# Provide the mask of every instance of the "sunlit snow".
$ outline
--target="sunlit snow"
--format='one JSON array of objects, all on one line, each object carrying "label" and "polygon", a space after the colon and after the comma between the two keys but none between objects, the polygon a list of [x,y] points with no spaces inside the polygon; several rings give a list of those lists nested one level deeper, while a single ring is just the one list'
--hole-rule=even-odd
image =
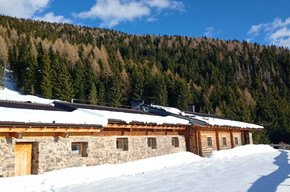
[{"label": "sunlit snow", "polygon": [[261,192],[270,192],[274,191],[283,192],[290,192],[290,180],[289,176],[290,172],[289,159],[290,152],[282,150],[275,150],[266,145],[247,145],[228,150],[215,152],[211,157],[203,158],[188,152],[184,152],[141,160],[122,164],[112,165],[102,165],[91,167],[85,167],[69,168],[50,172],[39,175],[34,175],[18,177],[0,178],[1,191],[9,192],[20,191],[34,191],[79,192],[109,192],[145,192],[149,191],[156,192],[168,191],[187,192],[191,191],[204,192],[210,191],[221,192]]}]

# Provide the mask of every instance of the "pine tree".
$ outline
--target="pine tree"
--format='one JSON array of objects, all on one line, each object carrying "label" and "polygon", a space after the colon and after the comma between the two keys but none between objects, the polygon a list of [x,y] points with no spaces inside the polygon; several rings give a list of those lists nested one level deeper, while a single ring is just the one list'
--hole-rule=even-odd
[{"label": "pine tree", "polygon": [[36,83],[37,83],[36,79],[38,71],[38,64],[37,60],[35,56],[29,55],[29,56],[24,62],[25,68],[24,72],[23,87],[23,93],[26,94],[30,94],[34,95],[35,93]]},{"label": "pine tree", "polygon": [[42,62],[42,66],[43,66],[41,75],[42,74],[40,87],[42,96],[45,98],[52,98],[52,76],[51,61],[48,54],[44,54],[41,60]]},{"label": "pine tree", "polygon": [[152,100],[153,103],[158,105],[167,106],[167,94],[168,96],[166,84],[164,79],[163,75],[156,75],[154,78],[154,82]]},{"label": "pine tree", "polygon": [[70,101],[74,96],[73,86],[71,77],[66,65],[62,62],[61,61],[60,66],[61,66],[59,72],[58,70],[57,78],[58,78],[56,82],[56,88],[55,86],[56,95],[57,99],[68,101]]},{"label": "pine tree", "polygon": [[103,83],[101,82],[100,81],[98,88],[98,100],[100,105],[105,105],[105,87]]},{"label": "pine tree", "polygon": [[176,88],[177,102],[177,108],[178,108],[182,110],[187,110],[189,109],[189,105],[192,101],[191,93],[189,87],[184,79],[178,79],[176,82]]},{"label": "pine tree", "polygon": [[85,83],[86,82],[85,75],[85,70],[81,61],[79,61],[81,60],[77,61],[75,66],[73,75],[74,85],[73,84],[74,89],[75,97],[81,101],[81,102],[86,100],[86,96]]},{"label": "pine tree", "polygon": [[108,104],[109,102],[111,106],[117,107],[121,106],[122,98],[122,82],[120,76],[120,74],[115,74],[112,79],[108,92]]},{"label": "pine tree", "polygon": [[132,86],[131,99],[134,100],[138,100],[142,98],[143,91],[144,87],[144,77],[141,71],[136,67],[134,67],[132,72],[131,79],[131,88]]},{"label": "pine tree", "polygon": [[97,92],[95,84],[92,84],[92,86],[91,90],[89,94],[89,100],[90,104],[95,105],[96,105],[98,101],[97,96]]}]

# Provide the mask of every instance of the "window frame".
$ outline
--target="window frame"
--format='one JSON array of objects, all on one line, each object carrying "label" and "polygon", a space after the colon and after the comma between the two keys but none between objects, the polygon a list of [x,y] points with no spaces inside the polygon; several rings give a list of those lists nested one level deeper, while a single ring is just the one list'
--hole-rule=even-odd
[{"label": "window frame", "polygon": [[235,146],[239,145],[238,137],[236,135],[234,138],[235,142]]},{"label": "window frame", "polygon": [[207,147],[209,148],[213,148],[213,141],[212,137],[207,137]]},{"label": "window frame", "polygon": [[179,138],[177,137],[172,137],[172,146],[177,148],[178,146],[179,148]]},{"label": "window frame", "polygon": [[227,147],[227,140],[226,136],[222,136],[222,147]]},{"label": "window frame", "polygon": [[128,151],[128,138],[116,138],[116,149],[122,151]]},{"label": "window frame", "polygon": [[[76,156],[83,156],[83,143],[81,142],[72,142],[71,145],[71,155]],[[73,150],[73,146],[79,146],[79,151],[78,149],[79,153],[77,154],[75,154],[72,152],[77,150]]]},{"label": "window frame", "polygon": [[157,149],[157,142],[155,137],[148,137],[147,139],[147,143],[148,147],[152,148],[153,149]]}]

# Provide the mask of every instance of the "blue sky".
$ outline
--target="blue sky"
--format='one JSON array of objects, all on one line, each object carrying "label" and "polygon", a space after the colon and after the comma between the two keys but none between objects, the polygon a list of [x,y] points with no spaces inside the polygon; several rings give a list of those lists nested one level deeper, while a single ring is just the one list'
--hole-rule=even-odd
[{"label": "blue sky", "polygon": [[258,43],[264,45],[274,44],[280,46],[290,47],[290,1],[287,0],[219,0],[127,0],[48,0],[0,0],[0,13],[6,15],[37,20],[44,20],[52,22],[69,23],[76,25],[83,25],[91,27],[96,27],[107,28],[131,34],[179,35],[183,35],[193,37],[199,37],[204,36],[228,40],[232,40],[236,39],[241,41],[245,40]]}]

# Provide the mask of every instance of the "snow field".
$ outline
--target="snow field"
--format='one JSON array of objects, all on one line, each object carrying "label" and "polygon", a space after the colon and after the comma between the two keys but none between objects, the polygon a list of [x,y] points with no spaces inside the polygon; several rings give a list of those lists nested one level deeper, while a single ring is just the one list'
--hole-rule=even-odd
[{"label": "snow field", "polygon": [[[284,162],[283,167],[283,171],[289,169],[289,158],[290,152],[280,151],[274,149],[266,145],[248,145],[234,148],[229,150],[219,151],[208,157],[204,158],[188,152],[183,152],[135,161],[122,164],[110,165],[108,164],[90,167],[83,167],[69,168],[50,172],[39,175],[5,178],[0,178],[1,191],[35,191],[57,191],[61,192],[70,191],[84,191],[88,192],[101,191],[119,192],[138,191],[154,191],[158,192],[163,191],[215,191],[219,192],[224,191],[248,191],[252,186],[256,186],[255,182],[260,179],[277,171],[281,167],[277,160]],[[289,177],[284,179],[284,175],[279,177],[284,181],[281,183],[277,183],[277,191],[284,192],[289,192],[290,181]],[[285,157],[279,159],[281,156],[282,152],[288,154],[285,164]],[[270,182],[264,184],[266,189],[272,186]],[[276,175],[283,175],[280,172]],[[272,185],[276,185],[274,181]]]}]

